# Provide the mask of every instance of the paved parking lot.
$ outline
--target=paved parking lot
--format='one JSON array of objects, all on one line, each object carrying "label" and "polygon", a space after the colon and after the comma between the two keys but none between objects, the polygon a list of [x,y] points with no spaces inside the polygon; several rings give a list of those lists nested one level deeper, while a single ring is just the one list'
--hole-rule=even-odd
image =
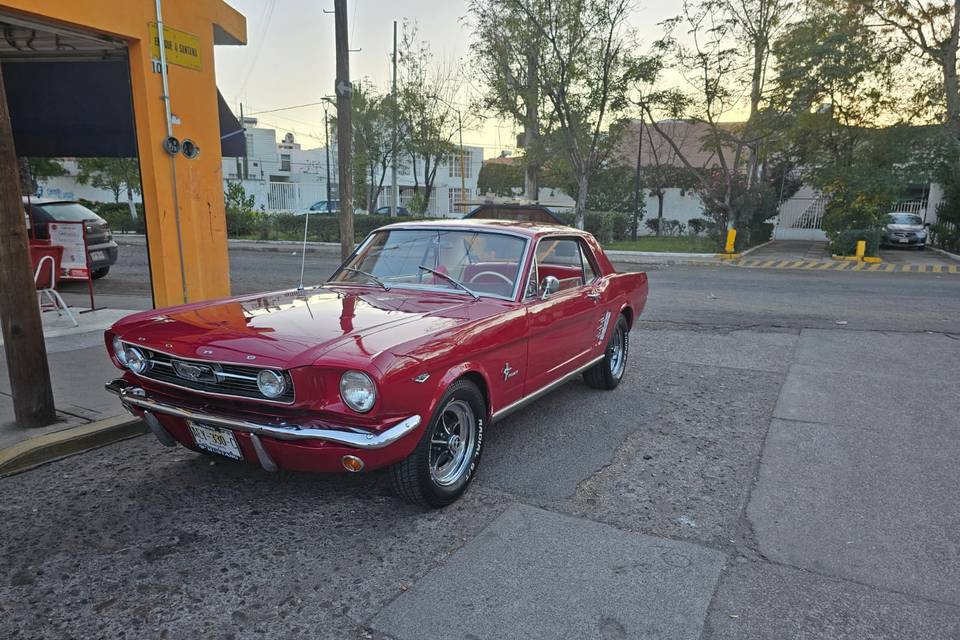
[{"label": "paved parking lot", "polygon": [[393,499],[381,474],[352,477],[264,473],[255,467],[211,459],[141,437],[0,481],[0,518],[5,523],[0,558],[7,570],[0,582],[0,636],[17,638],[462,638],[960,638],[960,429],[956,378],[960,362],[960,278],[932,275],[783,272],[721,268],[669,268],[651,273],[651,306],[633,332],[629,374],[618,390],[602,393],[573,382],[493,428],[478,477],[462,501],[444,510],[425,512]]}]

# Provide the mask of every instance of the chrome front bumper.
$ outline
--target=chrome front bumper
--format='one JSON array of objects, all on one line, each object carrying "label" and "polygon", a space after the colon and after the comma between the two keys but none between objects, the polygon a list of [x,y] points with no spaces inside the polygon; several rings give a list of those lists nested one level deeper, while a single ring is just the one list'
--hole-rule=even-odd
[{"label": "chrome front bumper", "polygon": [[[420,425],[421,419],[419,415],[411,416],[381,432],[375,432],[353,427],[344,427],[344,430],[311,428],[287,424],[264,424],[182,408],[150,398],[145,390],[122,379],[115,379],[105,385],[106,390],[116,394],[124,406],[129,410],[135,407],[143,411],[168,415],[186,420],[283,440],[320,440],[367,450],[380,449],[388,446],[411,432]],[[147,424],[154,429],[149,419]]]}]

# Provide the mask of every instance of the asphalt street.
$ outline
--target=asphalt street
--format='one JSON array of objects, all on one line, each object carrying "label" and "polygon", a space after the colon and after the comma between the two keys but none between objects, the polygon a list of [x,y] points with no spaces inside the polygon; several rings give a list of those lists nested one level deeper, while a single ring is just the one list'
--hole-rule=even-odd
[{"label": "asphalt street", "polygon": [[[470,638],[897,638],[960,638],[960,425],[956,384],[960,360],[960,275],[743,269],[724,267],[661,267],[650,271],[650,303],[632,333],[627,378],[613,393],[591,390],[577,380],[492,428],[477,480],[461,501],[444,510],[425,512],[392,498],[383,474],[326,477],[292,473],[266,474],[258,468],[162,447],[150,437],[137,438],[0,480],[0,562],[0,636],[11,638]],[[234,250],[231,276],[235,292],[266,290],[296,282],[300,256]],[[96,289],[113,304],[143,305],[148,290],[145,257],[127,246],[122,263]],[[308,263],[313,282],[330,274],[336,261],[317,258]]]}]

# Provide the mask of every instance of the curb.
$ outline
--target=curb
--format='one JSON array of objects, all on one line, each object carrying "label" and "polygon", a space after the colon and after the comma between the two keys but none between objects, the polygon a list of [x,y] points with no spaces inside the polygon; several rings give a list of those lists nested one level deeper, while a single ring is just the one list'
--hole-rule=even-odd
[{"label": "curb", "polygon": [[743,257],[747,256],[753,252],[756,251],[773,243],[775,240],[772,239],[760,244],[745,250],[740,253],[740,256]]},{"label": "curb", "polygon": [[140,419],[129,415],[119,415],[88,424],[30,438],[0,451],[0,478],[17,474],[37,466],[147,433],[147,429]]},{"label": "curb", "polygon": [[[228,246],[246,250],[265,252],[299,252],[303,246],[303,242],[293,241],[276,241],[262,240],[228,239]],[[312,253],[328,253],[340,256],[340,244],[325,242],[307,242],[307,250]],[[116,234],[113,239],[120,245],[135,246],[143,246],[147,243],[145,236],[137,234]]]},{"label": "curb", "polygon": [[945,250],[935,247],[929,245],[929,248],[938,253],[955,261],[960,262],[960,255],[954,254]]}]

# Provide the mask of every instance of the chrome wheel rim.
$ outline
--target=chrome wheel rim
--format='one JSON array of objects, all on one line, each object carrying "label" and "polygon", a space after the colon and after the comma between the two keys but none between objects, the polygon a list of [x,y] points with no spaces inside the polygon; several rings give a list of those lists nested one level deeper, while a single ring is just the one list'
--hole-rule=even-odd
[{"label": "chrome wheel rim", "polygon": [[448,486],[454,484],[464,475],[470,463],[470,459],[476,438],[477,424],[475,415],[470,405],[462,400],[453,400],[444,407],[431,435],[429,463],[431,479],[439,486]]},{"label": "chrome wheel rim", "polygon": [[627,335],[619,325],[615,330],[612,339],[610,349],[611,349],[609,361],[610,373],[616,378],[620,378],[625,368],[627,353]]}]

